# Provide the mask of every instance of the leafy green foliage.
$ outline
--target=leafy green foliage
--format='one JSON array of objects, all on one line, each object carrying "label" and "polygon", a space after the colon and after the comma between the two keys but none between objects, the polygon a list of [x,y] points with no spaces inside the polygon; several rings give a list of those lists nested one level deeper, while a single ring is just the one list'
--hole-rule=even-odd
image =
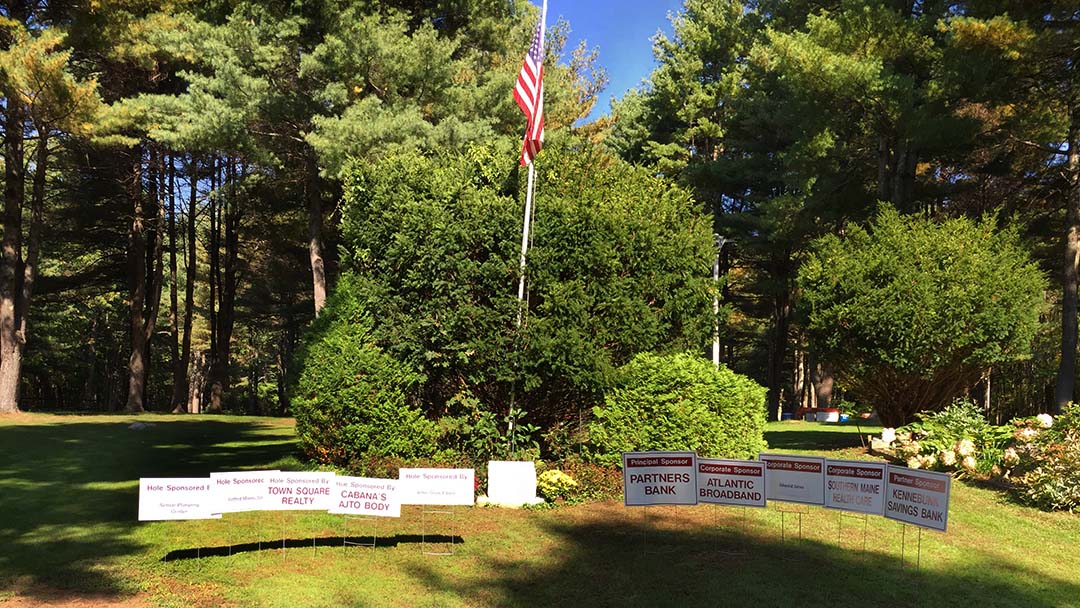
[{"label": "leafy green foliage", "polygon": [[1051,422],[1049,427],[1035,418],[1023,420],[1019,423],[1015,433],[1018,462],[1012,472],[1016,493],[1022,500],[1045,510],[1065,510],[1074,511],[1080,509],[1080,406],[1071,403],[1060,415],[1053,419],[1043,418]]},{"label": "leafy green foliage", "polygon": [[[1031,143],[1065,141],[1069,110],[1059,102],[1026,106],[1034,99],[1069,95],[1071,85],[1042,86],[1072,63],[1061,51],[1075,48],[1076,24],[1074,6],[1066,2],[896,3],[868,0],[827,2],[686,0],[669,33],[659,33],[653,43],[658,65],[646,85],[613,104],[612,135],[604,142],[626,159],[646,163],[692,189],[701,206],[714,212],[716,231],[736,244],[727,251],[737,258],[729,287],[740,314],[731,315],[721,335],[733,366],[767,382],[773,411],[783,388],[793,388],[791,345],[802,350],[800,325],[787,314],[798,295],[794,278],[811,239],[872,216],[877,201],[888,201],[905,214],[927,209],[946,215],[975,215],[1000,207],[1044,236],[1064,205],[1047,195],[1064,162],[1061,146]],[[1034,211],[1033,201],[1054,200],[1054,208]],[[1041,381],[1022,397],[1037,403]],[[1017,373],[995,366],[995,383],[1006,375]],[[817,344],[809,342],[810,359],[816,359]],[[1037,38],[1030,29],[1048,31]],[[1064,180],[1055,192],[1067,192]]]},{"label": "leafy green foliage", "polygon": [[977,381],[986,368],[996,363],[1024,358],[1036,331],[1046,282],[1012,231],[997,232],[991,218],[976,222],[958,218],[938,223],[928,219],[900,216],[895,210],[885,209],[867,230],[853,226],[844,238],[828,236],[818,240],[799,275],[808,330],[824,359],[834,362],[838,376],[854,397],[874,404],[885,426],[901,426],[917,412],[940,409]]},{"label": "leafy green foliage", "polygon": [[322,462],[344,464],[360,455],[412,458],[431,456],[435,447],[436,429],[411,402],[409,396],[421,378],[408,366],[396,360],[370,342],[370,322],[355,305],[348,281],[343,281],[313,329],[300,355],[303,367],[292,400],[300,443],[307,454]]},{"label": "leafy green foliage", "polygon": [[570,457],[559,463],[559,469],[575,480],[578,484],[567,500],[572,503],[621,499],[623,491],[623,481],[621,472],[617,467],[597,465],[578,457]]},{"label": "leafy green foliage", "polygon": [[534,437],[538,430],[537,426],[523,421],[527,414],[521,410],[511,407],[509,413],[500,419],[496,413],[485,408],[481,402],[470,394],[457,394],[447,404],[448,413],[439,418],[439,445],[451,453],[460,454],[479,467],[491,460],[534,460],[540,457],[539,443]]},{"label": "leafy green foliage", "polygon": [[600,464],[610,466],[619,464],[622,452],[650,450],[690,450],[707,457],[751,458],[766,446],[763,437],[765,418],[765,389],[752,381],[723,367],[714,370],[711,362],[699,356],[684,354],[665,356],[644,353],[637,356],[621,370],[618,386],[607,395],[604,405],[593,408],[595,419],[589,426],[589,449],[593,459]]},{"label": "leafy green foliage", "polygon": [[349,292],[372,320],[372,338],[385,352],[423,372],[422,396],[431,418],[445,416],[454,397],[468,393],[481,404],[473,409],[499,412],[498,420],[509,414],[510,393],[518,391],[518,408],[529,412],[531,424],[545,425],[575,413],[579,404],[591,405],[609,384],[615,368],[642,350],[696,347],[707,341],[710,308],[708,272],[712,246],[705,222],[694,212],[688,195],[663,179],[595,154],[559,148],[557,141],[546,147],[538,178],[536,218],[528,265],[529,307],[523,326],[518,330],[516,293],[521,207],[513,157],[489,148],[470,148],[465,154],[434,159],[410,154],[355,166],[349,174],[342,217],[342,263],[354,288]]}]

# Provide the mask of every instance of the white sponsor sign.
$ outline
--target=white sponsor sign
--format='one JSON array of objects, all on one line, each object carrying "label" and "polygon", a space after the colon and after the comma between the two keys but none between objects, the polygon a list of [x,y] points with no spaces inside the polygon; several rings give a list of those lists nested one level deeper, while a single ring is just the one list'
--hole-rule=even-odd
[{"label": "white sponsor sign", "polygon": [[335,474],[328,472],[279,472],[268,475],[269,481],[267,486],[268,500],[265,510],[315,510],[326,511],[333,505],[332,484]]},{"label": "white sponsor sign", "polygon": [[833,460],[829,459],[825,462],[825,508],[877,515],[883,515],[884,509],[886,464],[860,461]]},{"label": "white sponsor sign", "polygon": [[624,502],[625,506],[672,505],[697,505],[696,453],[692,452],[663,451],[665,452],[630,452],[622,454],[624,489]]},{"label": "white sponsor sign", "polygon": [[140,484],[138,517],[139,521],[207,519],[216,518],[212,513],[212,486],[209,478],[140,478]]},{"label": "white sponsor sign", "polygon": [[889,465],[887,471],[886,502],[884,517],[914,525],[933,529],[946,532],[951,485],[951,476],[947,474],[911,469],[899,466]]},{"label": "white sponsor sign", "polygon": [[268,490],[270,475],[275,475],[280,472],[276,471],[254,471],[210,473],[210,479],[213,490],[213,513],[227,513],[262,510],[270,508],[270,497]]},{"label": "white sponsor sign", "polygon": [[332,514],[366,515],[386,517],[400,517],[400,503],[398,496],[396,480],[343,476],[337,476],[333,481],[333,506],[328,510]]},{"label": "white sponsor sign", "polygon": [[401,505],[473,505],[475,501],[475,477],[473,469],[417,468],[401,468],[399,472],[398,488]]},{"label": "white sponsor sign", "polygon": [[510,505],[530,504],[536,502],[537,476],[534,461],[488,461],[488,497],[490,501],[497,504]]},{"label": "white sponsor sign", "polygon": [[765,466],[762,462],[697,458],[697,480],[698,502],[703,503],[751,507],[766,507],[765,484]]},{"label": "white sponsor sign", "polygon": [[824,458],[780,454],[760,453],[758,459],[766,464],[766,498],[770,500],[820,505],[824,505]]}]

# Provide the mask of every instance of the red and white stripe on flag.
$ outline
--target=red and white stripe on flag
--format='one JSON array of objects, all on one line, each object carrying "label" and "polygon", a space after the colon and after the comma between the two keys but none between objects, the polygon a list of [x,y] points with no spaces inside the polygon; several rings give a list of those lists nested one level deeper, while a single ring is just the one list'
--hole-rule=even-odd
[{"label": "red and white stripe on flag", "polygon": [[529,165],[540,150],[544,139],[543,92],[543,48],[545,29],[546,5],[545,1],[540,20],[537,25],[531,46],[524,60],[514,91],[515,100],[527,118],[527,126],[523,141],[521,155],[521,166]]}]

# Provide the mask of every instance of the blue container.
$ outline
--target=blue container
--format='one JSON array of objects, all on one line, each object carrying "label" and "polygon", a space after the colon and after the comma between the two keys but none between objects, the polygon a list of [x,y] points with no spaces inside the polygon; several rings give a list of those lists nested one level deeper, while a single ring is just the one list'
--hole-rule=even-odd
[{"label": "blue container", "polygon": [[848,421],[849,419],[849,415],[845,414],[841,414],[839,417],[839,421],[840,423],[844,423]]},{"label": "blue container", "polygon": [[792,415],[794,414],[789,412],[785,412],[781,414],[781,420],[783,421],[792,420],[794,415]]}]

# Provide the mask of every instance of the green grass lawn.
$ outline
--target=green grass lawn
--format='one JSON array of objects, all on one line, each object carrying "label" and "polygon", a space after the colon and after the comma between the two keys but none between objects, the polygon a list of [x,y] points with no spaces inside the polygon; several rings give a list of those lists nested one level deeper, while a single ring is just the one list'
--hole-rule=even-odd
[{"label": "green grass lawn", "polygon": [[[846,607],[879,606],[1080,607],[1080,514],[1047,514],[1017,505],[995,490],[954,483],[948,534],[922,532],[921,571],[901,567],[902,525],[880,518],[858,519],[819,509],[775,504],[761,511],[706,506],[626,508],[615,502],[533,511],[468,508],[452,516],[422,514],[418,507],[404,507],[401,519],[379,520],[377,548],[341,547],[344,519],[326,514],[261,512],[225,515],[221,520],[140,523],[136,521],[138,477],[201,476],[213,471],[271,468],[299,469],[291,423],[278,419],[164,416],[21,416],[0,419],[0,598],[22,607],[52,602],[62,605],[189,606],[798,606]],[[866,459],[855,426],[790,422],[768,426],[770,450]],[[424,555],[423,535],[453,536],[459,540],[452,556]],[[369,522],[350,522],[349,537],[358,541],[373,530]],[[907,560],[915,561],[918,532],[907,528]],[[127,429],[134,419],[156,425],[141,431]],[[880,431],[863,426],[862,435]]]}]

